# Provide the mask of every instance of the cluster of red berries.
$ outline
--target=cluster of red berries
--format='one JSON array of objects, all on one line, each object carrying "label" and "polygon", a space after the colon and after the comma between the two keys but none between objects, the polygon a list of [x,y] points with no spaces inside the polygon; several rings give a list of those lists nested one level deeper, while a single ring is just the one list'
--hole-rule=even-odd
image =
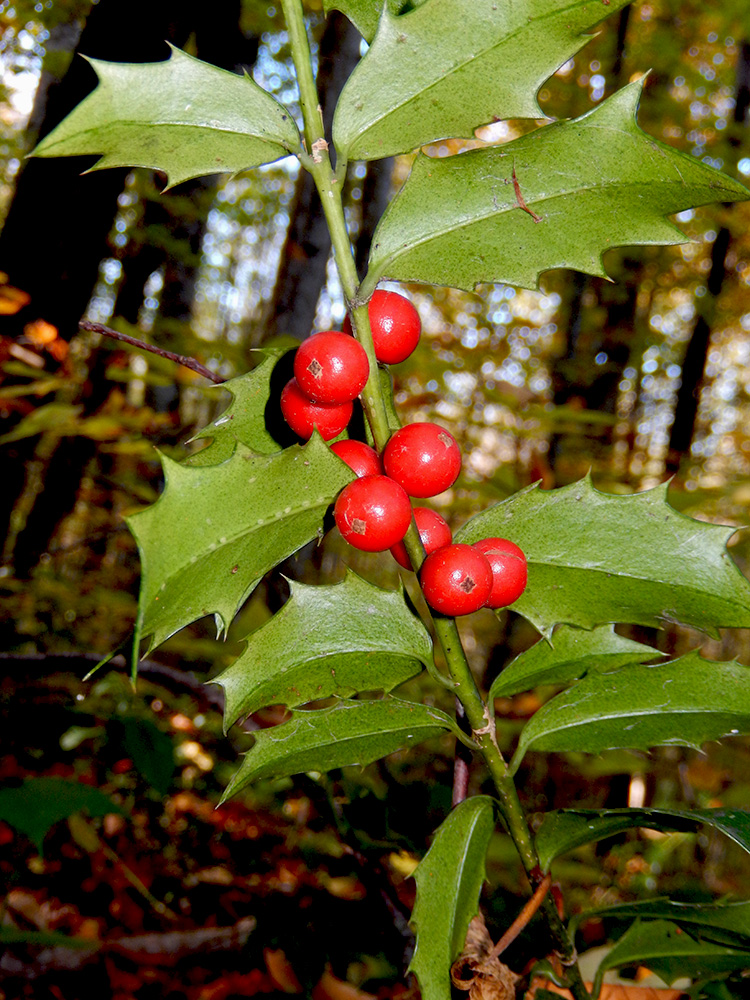
[{"label": "cluster of red berries", "polygon": [[[427,555],[421,567],[420,579],[425,598],[433,609],[450,616],[468,614],[482,607],[499,608],[513,603],[526,587],[527,565],[523,551],[510,540],[489,537],[474,544],[452,544],[452,534],[446,521],[435,511],[420,506],[412,510],[410,498],[430,498],[453,486],[461,469],[460,449],[452,435],[437,424],[424,422],[407,425],[392,435],[380,457],[373,448],[357,440],[341,440],[330,447],[359,477],[343,489],[335,503],[334,516],[342,536],[357,549],[376,552],[388,549],[404,568],[412,568],[403,540],[413,516]],[[294,360],[294,375],[281,394],[281,410],[288,424],[301,438],[309,439],[315,427],[326,441],[340,435],[351,419],[354,399],[359,395],[369,378],[369,362],[363,346],[351,336],[351,325],[347,319],[343,332],[328,331],[314,334],[299,347]],[[405,360],[417,345],[421,330],[418,314],[410,302],[396,292],[376,290],[367,306],[377,361],[390,364]]]}]

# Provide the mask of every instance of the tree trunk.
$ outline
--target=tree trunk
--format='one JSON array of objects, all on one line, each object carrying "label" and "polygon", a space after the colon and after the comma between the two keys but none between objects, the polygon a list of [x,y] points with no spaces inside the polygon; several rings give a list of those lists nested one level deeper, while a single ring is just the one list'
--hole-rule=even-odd
[{"label": "tree trunk", "polygon": [[[719,230],[711,250],[711,266],[707,283],[707,294],[700,300],[698,316],[683,360],[680,387],[677,397],[665,469],[670,476],[678,473],[683,456],[689,452],[695,431],[700,401],[700,394],[709,347],[716,304],[726,278],[726,260],[731,240],[731,232],[723,225]],[[738,59],[733,128],[729,142],[737,154],[741,148],[743,128],[746,124],[750,107],[750,42],[746,41],[741,45]]]},{"label": "tree trunk", "polygon": [[[19,335],[26,323],[39,318],[54,325],[65,339],[72,337],[90,299],[115,213],[125,174],[123,170],[108,170],[80,177],[80,170],[91,164],[91,157],[29,160],[18,180],[16,192],[0,240],[0,269],[8,274],[10,283],[31,295],[29,305],[6,321],[5,335]],[[25,577],[45,551],[59,519],[73,506],[81,472],[94,452],[95,444],[83,438],[60,438],[44,434],[41,439],[22,441],[5,449],[4,466],[12,469],[0,499],[0,529],[8,527],[3,561],[13,560],[17,574]],[[91,12],[78,42],[77,51],[105,60],[136,62],[158,61],[169,56],[164,39],[183,46],[195,26],[207,20],[196,2],[173,0],[157,4],[134,0],[126,8],[113,0],[102,0]],[[41,137],[58,124],[97,83],[91,67],[82,59],[74,58],[67,73],[57,86],[45,79],[46,103],[43,116],[41,96],[35,113]],[[106,398],[108,388],[99,370],[93,371],[77,401],[90,413]],[[213,36],[214,51],[220,40]]]},{"label": "tree trunk", "polygon": [[[311,332],[321,290],[325,286],[327,265],[331,247],[331,240],[312,177],[308,171],[300,170],[296,186],[294,205],[263,340],[286,333],[302,341]],[[359,59],[360,36],[348,19],[338,12],[331,13],[320,43],[319,58],[318,87],[326,134],[330,135],[334,108],[344,84]]]}]

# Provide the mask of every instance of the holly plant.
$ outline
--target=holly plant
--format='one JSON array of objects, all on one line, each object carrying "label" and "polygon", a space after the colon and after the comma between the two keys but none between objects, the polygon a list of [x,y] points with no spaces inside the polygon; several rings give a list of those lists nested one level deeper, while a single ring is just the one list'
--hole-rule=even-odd
[{"label": "holly plant", "polygon": [[[745,902],[677,903],[665,898],[611,908],[619,938],[603,960],[592,984],[585,984],[576,961],[576,922],[567,926],[563,899],[550,888],[550,865],[562,853],[633,827],[686,830],[708,823],[750,851],[750,813],[729,810],[565,809],[547,813],[533,833],[514,779],[527,753],[691,746],[750,731],[750,674],[737,662],[711,662],[695,651],[666,663],[658,650],[615,633],[617,623],[657,628],[678,622],[714,634],[718,627],[750,627],[750,586],[725,550],[733,528],[692,520],[670,507],[665,486],[633,495],[604,495],[588,479],[547,492],[534,485],[471,518],[454,536],[441,517],[411,500],[436,496],[454,483],[462,461],[456,440],[436,423],[398,424],[387,366],[406,359],[419,341],[419,315],[403,294],[377,287],[382,280],[429,283],[471,290],[481,283],[502,282],[533,288],[548,268],[568,268],[605,276],[602,254],[611,247],[685,242],[668,217],[691,207],[750,198],[741,184],[642,132],[635,119],[644,81],[632,82],[577,119],[542,123],[519,138],[438,158],[417,151],[410,174],[376,227],[364,280],[358,278],[341,199],[349,163],[405,154],[442,138],[474,139],[476,128],[499,119],[543,119],[536,97],[541,85],[585,44],[597,23],[626,6],[622,0],[324,0],[351,20],[370,45],[340,94],[330,136],[324,134],[301,0],[282,0],[300,95],[302,123],[249,77],[230,74],[175,49],[165,62],[131,65],[91,60],[100,84],[35,150],[37,156],[99,154],[95,167],[141,166],[163,171],[172,185],[203,174],[242,170],[290,155],[313,175],[329,227],[348,316],[345,331],[318,331],[296,352],[293,375],[278,398],[273,376],[285,353],[270,346],[259,366],[224,384],[233,397],[227,410],[198,435],[210,443],[180,463],[162,455],[166,488],[156,504],[128,518],[143,561],[134,649],[147,638],[149,651],[192,621],[211,614],[222,633],[265,574],[322,533],[329,507],[346,542],[363,551],[393,550],[408,572],[417,571],[427,607],[418,616],[402,589],[385,590],[349,572],[337,585],[291,584],[291,595],[279,612],[247,638],[245,651],[217,678],[226,693],[226,726],[272,703],[288,706],[289,720],[260,731],[226,791],[228,798],[257,780],[366,764],[434,737],[454,733],[491,776],[492,794],[458,798],[416,870],[415,949],[410,968],[425,1000],[448,1000],[452,975],[466,987],[483,978],[487,996],[510,996],[518,975],[499,962],[500,945],[473,959],[470,984],[462,954],[483,885],[487,847],[498,824],[510,834],[528,878],[532,902],[548,925],[535,996],[550,996],[550,979],[579,1000],[598,994],[605,970],[642,960],[668,980],[687,974],[696,989],[750,967],[750,923]],[[540,632],[537,642],[507,665],[484,693],[471,673],[453,616],[509,605]],[[542,686],[558,691],[524,724],[510,760],[499,749],[495,700]],[[423,670],[460,705],[463,727],[447,712],[399,693],[398,688]],[[281,449],[266,419],[280,412],[301,442]],[[362,405],[368,441],[349,439],[352,412]]]}]

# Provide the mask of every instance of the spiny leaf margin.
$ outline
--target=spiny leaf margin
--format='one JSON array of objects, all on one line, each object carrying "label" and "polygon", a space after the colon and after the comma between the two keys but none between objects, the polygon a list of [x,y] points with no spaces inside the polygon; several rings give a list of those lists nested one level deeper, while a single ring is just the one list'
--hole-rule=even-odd
[{"label": "spiny leaf margin", "polygon": [[717,627],[750,627],[750,585],[731,559],[725,545],[737,528],[694,520],[670,507],[667,498],[668,483],[640,493],[614,496],[595,489],[589,475],[575,484],[547,491],[533,485],[470,519],[455,535],[455,541],[472,543],[486,537],[505,537],[522,547],[530,568],[527,589],[512,607],[548,636],[558,622],[589,629],[605,624],[628,623],[657,627],[678,623],[689,625],[715,636]]},{"label": "spiny leaf margin", "polygon": [[578,119],[551,123],[503,146],[477,149],[449,157],[433,158],[419,153],[409,178],[384,214],[374,233],[367,274],[359,292],[365,300],[380,280],[389,279],[451,286],[471,291],[482,282],[500,282],[537,289],[541,273],[560,266],[607,278],[601,256],[614,247],[661,244],[672,245],[687,242],[684,235],[666,216],[708,203],[747,200],[750,193],[743,185],[694,158],[652,138],[637,126],[636,116],[643,80],[626,86]]},{"label": "spiny leaf margin", "polygon": [[99,84],[31,153],[42,157],[97,154],[101,157],[89,170],[117,167],[146,167],[167,173],[169,187],[198,176],[226,172],[235,172],[275,160],[301,149],[297,127],[288,111],[248,76],[229,73],[172,47],[169,59],[153,63],[117,63],[87,58],[99,77]]},{"label": "spiny leaf margin", "polygon": [[312,586],[290,580],[291,597],[277,614],[248,637],[247,646],[238,659],[211,682],[219,684],[225,691],[225,730],[241,717],[270,704],[284,704],[290,709],[333,695],[343,698],[368,691],[388,692],[421,671],[432,659],[432,642],[422,623],[407,607],[402,584],[396,591],[387,591],[360,578],[348,569],[344,581],[328,586]]},{"label": "spiny leaf margin", "polygon": [[371,160],[409,152],[425,144],[448,137],[472,138],[477,127],[500,119],[545,118],[535,97],[543,82],[590,40],[589,29],[624,6],[628,0],[610,0],[606,7],[586,0],[528,0],[520,4],[505,0],[429,0],[401,11],[386,3],[371,46],[346,83],[336,108],[332,133],[337,152],[348,159]]},{"label": "spiny leaf margin", "polygon": [[453,810],[439,828],[429,850],[414,872],[417,889],[416,901],[411,920],[417,931],[415,952],[409,968],[417,977],[424,1000],[447,1000],[451,997],[450,966],[462,950],[470,921],[477,912],[481,888],[486,876],[485,862],[488,845],[494,829],[493,804],[488,796],[476,796],[465,800]]},{"label": "spiny leaf margin", "polygon": [[309,771],[323,772],[336,768],[352,765],[366,765],[389,754],[448,732],[458,732],[455,722],[438,709],[386,695],[378,700],[345,700],[327,709],[294,711],[289,721],[255,733],[256,743],[246,755],[220,800],[225,801],[250,783],[264,778],[281,777]]}]

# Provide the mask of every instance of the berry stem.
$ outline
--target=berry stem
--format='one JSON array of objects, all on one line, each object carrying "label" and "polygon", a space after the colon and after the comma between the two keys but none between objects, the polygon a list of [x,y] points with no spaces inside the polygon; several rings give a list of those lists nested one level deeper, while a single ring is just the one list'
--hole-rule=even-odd
[{"label": "berry stem", "polygon": [[[375,287],[360,285],[343,209],[341,179],[333,171],[323,126],[301,0],[281,0],[297,75],[304,125],[305,151],[300,153],[300,163],[313,175],[331,235],[336,265],[354,333],[367,352],[371,372],[362,394],[363,404],[377,450],[381,454],[391,435],[370,328],[367,300]],[[475,683],[460,638],[455,620],[438,616],[434,621],[435,632],[474,738],[495,783],[503,817],[534,888],[541,880],[539,863],[528,824],[513,781],[497,744],[494,720]],[[553,902],[547,894],[542,905],[560,957],[567,967],[574,1000],[590,1000],[575,959],[575,950]],[[413,518],[403,542],[414,567],[417,571],[426,555]]]}]

